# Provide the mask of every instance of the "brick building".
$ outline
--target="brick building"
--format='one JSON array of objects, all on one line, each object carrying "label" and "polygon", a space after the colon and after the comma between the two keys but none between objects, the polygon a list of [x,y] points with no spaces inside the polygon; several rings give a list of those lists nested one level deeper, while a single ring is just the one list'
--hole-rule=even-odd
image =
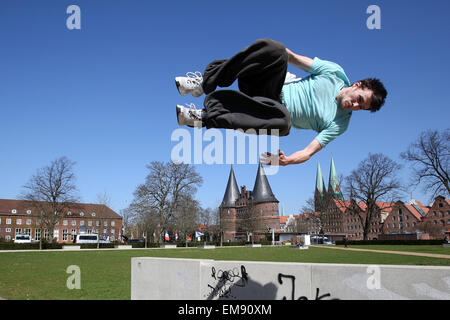
[{"label": "brick building", "polygon": [[[450,200],[438,195],[430,207],[424,205],[416,200],[412,200],[408,203],[398,201],[394,203],[376,202],[375,212],[368,230],[368,239],[394,239],[397,234],[399,239],[406,239],[408,234],[415,236],[407,238],[424,239],[431,238],[438,239],[450,236]],[[306,229],[306,233],[316,234],[318,229],[322,229],[325,235],[335,240],[346,235],[351,240],[363,240],[363,230],[361,220],[365,220],[367,212],[366,203],[344,200],[340,190],[333,158],[331,161],[328,191],[325,186],[320,164],[318,163],[314,196],[315,213],[300,214],[299,223],[303,223],[302,228]]]},{"label": "brick building", "polygon": [[419,226],[427,214],[430,209],[419,202],[415,200],[411,200],[410,203],[405,203],[401,201],[398,201],[393,205],[391,213],[387,218],[384,223],[382,233],[385,234],[407,234],[416,233]]},{"label": "brick building", "polygon": [[[111,241],[118,240],[120,231],[122,230],[122,217],[105,205],[91,204],[75,204],[64,213],[58,221],[54,229],[53,235],[57,242],[62,243],[69,243],[73,241],[75,235],[80,233],[80,228],[85,229],[87,233],[97,233],[105,237],[109,237]],[[29,201],[19,200],[0,199],[0,239],[9,240],[13,240],[17,234],[29,234],[36,240],[40,240],[43,235],[47,240],[50,236],[48,229],[41,230],[40,223],[41,218],[37,209]]]},{"label": "brick building", "polygon": [[446,236],[450,238],[450,199],[447,199],[442,196],[437,196],[432,205],[429,209],[427,215],[423,219],[422,225],[425,230],[430,226],[432,226],[432,229],[437,229],[436,236],[442,235],[442,237]]},{"label": "brick building", "polygon": [[231,167],[228,181],[223,200],[219,208],[222,229],[225,241],[233,241],[246,240],[251,237],[257,242],[273,229],[278,232],[280,228],[279,203],[272,191],[262,165],[259,165],[253,190],[247,190],[244,185],[239,189],[234,173],[233,167]]},{"label": "brick building", "polygon": [[[314,195],[314,199],[315,213],[309,213],[300,219],[308,221],[309,225],[308,233],[315,234],[320,230],[331,239],[335,240],[344,238],[346,236],[351,240],[362,240],[364,232],[362,227],[361,220],[366,218],[367,210],[365,203],[345,200],[341,191],[333,158],[331,160],[328,186],[328,190],[326,189],[320,165],[318,164],[316,176],[316,183]],[[376,239],[380,233],[382,233],[383,224],[391,210],[391,204],[383,202],[376,202],[376,206],[368,234],[368,239]]]}]

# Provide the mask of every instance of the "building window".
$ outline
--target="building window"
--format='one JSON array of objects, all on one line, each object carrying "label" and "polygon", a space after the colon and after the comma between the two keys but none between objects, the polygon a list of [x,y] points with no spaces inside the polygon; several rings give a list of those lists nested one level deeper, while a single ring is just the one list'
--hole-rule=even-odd
[{"label": "building window", "polygon": [[21,234],[22,229],[21,228],[17,228],[16,227],[15,232],[16,235]]},{"label": "building window", "polygon": [[16,222],[17,225],[21,225],[22,223],[22,219],[17,219]]},{"label": "building window", "polygon": [[6,232],[9,233],[11,232],[11,228],[6,228]]},{"label": "building window", "polygon": [[403,209],[399,208],[398,213],[400,216],[402,214],[402,210]]},{"label": "building window", "polygon": [[112,221],[111,224],[112,227],[116,226],[115,225],[115,221]]},{"label": "building window", "polygon": [[32,224],[32,220],[31,219],[27,219],[26,222],[27,225],[31,225]]},{"label": "building window", "polygon": [[11,224],[11,218],[7,218],[6,220],[6,224],[9,225]]},{"label": "building window", "polygon": [[72,229],[71,232],[71,241],[74,241],[76,237],[76,229]]},{"label": "building window", "polygon": [[104,225],[106,228],[107,224],[108,226],[107,221],[104,221]]},{"label": "building window", "polygon": [[83,221],[80,221],[80,226],[84,226],[85,225],[85,221],[81,220]]},{"label": "building window", "polygon": [[29,228],[25,228],[24,230],[24,234],[32,235],[31,234],[31,229]]},{"label": "building window", "polygon": [[92,226],[92,221],[88,221],[88,226],[92,227],[90,226]]},{"label": "building window", "polygon": [[95,217],[96,215],[96,213],[94,211],[91,215],[93,216],[91,217]]},{"label": "building window", "polygon": [[63,223],[64,226],[67,226],[68,225],[68,221],[66,220],[64,220]]},{"label": "building window", "polygon": [[16,209],[12,209],[12,213],[15,214],[17,213],[17,210]]},{"label": "building window", "polygon": [[63,236],[62,240],[65,241],[69,240],[68,239],[68,231],[67,229],[63,229]]},{"label": "building window", "polygon": [[76,220],[72,220],[72,226],[76,226]]},{"label": "building window", "polygon": [[35,229],[35,240],[39,241],[41,238],[41,229]]},{"label": "building window", "polygon": [[84,215],[84,213],[82,212],[80,212],[80,216],[83,217]]}]

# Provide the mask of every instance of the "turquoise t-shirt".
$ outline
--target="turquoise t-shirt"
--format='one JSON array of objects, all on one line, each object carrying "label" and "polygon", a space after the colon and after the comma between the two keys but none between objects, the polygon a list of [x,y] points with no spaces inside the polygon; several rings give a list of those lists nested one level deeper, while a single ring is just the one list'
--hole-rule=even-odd
[{"label": "turquoise t-shirt", "polygon": [[312,129],[319,133],[315,138],[323,147],[338,136],[342,134],[347,129],[352,113],[352,111],[342,109],[336,101],[337,93],[344,87],[350,86],[350,83],[343,69],[338,64],[328,61],[322,60],[316,57],[313,61],[312,65],[309,71],[311,75],[305,78],[285,84],[282,90],[282,101],[290,113],[292,125],[296,128],[303,129]]}]

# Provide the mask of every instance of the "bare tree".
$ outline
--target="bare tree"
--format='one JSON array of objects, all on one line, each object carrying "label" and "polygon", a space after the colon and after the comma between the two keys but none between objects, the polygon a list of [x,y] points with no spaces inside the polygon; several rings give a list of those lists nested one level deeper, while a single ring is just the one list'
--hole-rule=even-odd
[{"label": "bare tree", "polygon": [[175,231],[180,233],[184,237],[182,238],[186,243],[186,247],[188,246],[186,234],[189,232],[194,232],[198,226],[199,216],[202,210],[198,201],[193,199],[190,195],[186,195],[179,198],[179,204],[176,211],[175,216],[175,222],[174,226]]},{"label": "bare tree", "polygon": [[363,231],[364,240],[367,240],[373,218],[375,217],[379,210],[377,201],[394,202],[399,196],[399,192],[401,189],[401,185],[397,175],[398,170],[402,167],[394,161],[382,154],[377,154],[371,154],[359,164],[357,169],[352,171],[350,175],[346,178],[347,184],[347,191],[350,195],[350,199],[357,202],[363,202],[366,207],[364,214],[359,213],[359,217]]},{"label": "bare tree", "polygon": [[98,237],[97,238],[97,248],[99,248],[100,238],[101,233],[102,235],[101,229],[103,228],[105,220],[104,219],[105,215],[107,211],[107,207],[111,207],[111,198],[105,190],[103,193],[97,193],[96,198],[96,204],[100,205],[96,208],[97,218],[99,222],[99,226],[97,226],[96,224]]},{"label": "bare tree", "polygon": [[146,167],[150,172],[145,179],[145,183],[138,186],[134,193],[134,198],[130,207],[141,219],[144,217],[151,217],[150,220],[155,223],[158,235],[158,239],[160,239],[160,233],[173,227],[176,221],[176,212],[183,203],[183,198],[190,197],[192,198],[203,181],[201,176],[196,172],[194,167],[190,165],[182,163],[178,164],[171,162],[166,163],[155,161]]},{"label": "bare tree", "polygon": [[[318,226],[318,229],[323,231],[325,223],[326,213],[327,207],[328,209],[330,197],[325,194],[323,199],[319,201],[315,201],[314,197],[310,197],[305,201],[305,205],[301,209],[301,213],[311,213],[310,218],[313,224]],[[310,232],[309,228],[303,224],[300,224],[300,229],[297,230],[302,233],[305,228]],[[318,215],[313,213],[318,212]]]},{"label": "bare tree", "polygon": [[440,194],[450,194],[449,177],[450,151],[450,127],[442,132],[435,130],[429,130],[422,132],[417,140],[411,144],[406,151],[400,154],[401,158],[412,164],[413,172],[413,184],[417,185],[423,182],[423,190],[427,192],[431,192],[431,199]]},{"label": "bare tree", "polygon": [[42,238],[44,229],[48,230],[51,241],[53,241],[53,235],[55,227],[59,220],[65,216],[69,210],[75,208],[79,200],[78,192],[75,183],[75,175],[73,171],[74,163],[66,157],[61,157],[53,161],[49,165],[37,170],[37,171],[24,186],[24,190],[21,196],[22,199],[31,201],[33,207],[38,211],[39,217],[37,225],[41,230],[40,248],[42,248]]}]

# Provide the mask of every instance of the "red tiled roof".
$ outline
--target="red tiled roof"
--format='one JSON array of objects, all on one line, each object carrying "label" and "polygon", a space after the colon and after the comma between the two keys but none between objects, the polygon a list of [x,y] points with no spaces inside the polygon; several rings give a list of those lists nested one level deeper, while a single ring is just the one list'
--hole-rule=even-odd
[{"label": "red tiled roof", "polygon": [[414,215],[416,219],[421,220],[422,220],[422,216],[416,209],[415,207],[410,204],[406,204],[405,202],[404,206]]},{"label": "red tiled roof", "polygon": [[416,204],[423,210],[425,214],[429,214],[428,213],[430,209],[430,207],[424,205],[419,201],[415,200]]},{"label": "red tiled roof", "polygon": [[[69,210],[74,217],[80,216],[81,211],[86,215],[96,214],[96,217],[113,218],[121,219],[122,217],[114,211],[108,207],[104,205],[96,204],[91,204],[81,203],[69,205]],[[28,214],[27,210],[31,210],[31,214],[36,214],[36,209],[33,205],[31,201],[21,200],[0,199],[0,214],[13,214],[12,210],[16,210],[15,214],[19,215],[24,214]]]},{"label": "red tiled roof", "polygon": [[286,223],[289,217],[290,216],[280,216],[280,223]]},{"label": "red tiled roof", "polygon": [[343,200],[333,199],[333,200],[338,208],[340,210],[344,213],[345,213],[347,208],[350,206],[351,202],[347,200]]}]

